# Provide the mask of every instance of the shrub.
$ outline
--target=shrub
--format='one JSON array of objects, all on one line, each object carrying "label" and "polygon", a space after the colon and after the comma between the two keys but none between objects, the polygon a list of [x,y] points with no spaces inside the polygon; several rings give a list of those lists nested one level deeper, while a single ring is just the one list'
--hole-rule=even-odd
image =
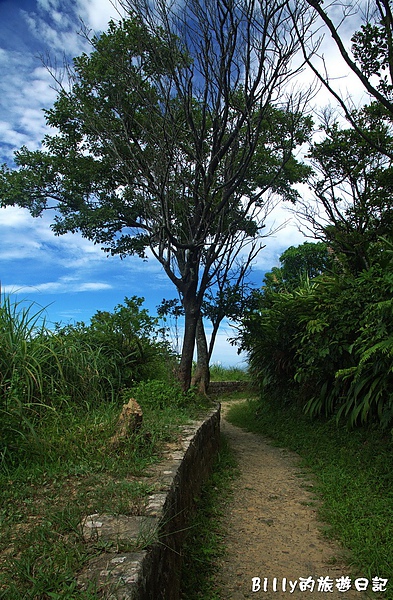
[{"label": "shrub", "polygon": [[188,392],[184,393],[178,383],[170,383],[160,380],[150,380],[148,381],[143,381],[129,390],[128,395],[134,397],[136,401],[140,404],[142,408],[152,409],[156,409],[160,410],[171,407],[179,407],[186,406],[196,398],[196,393],[192,388]]},{"label": "shrub", "polygon": [[324,415],[347,419],[351,426],[376,420],[385,427],[393,422],[393,300],[393,279],[392,264],[380,248],[374,264],[357,275],[352,275],[347,272],[336,275],[322,275],[309,284],[305,282],[292,292],[268,290],[268,294],[259,296],[259,309],[248,315],[244,322],[242,345],[249,351],[251,375],[273,400],[283,399],[301,402],[306,413],[312,416]]},{"label": "shrub", "polygon": [[316,288],[308,282],[300,288],[292,292],[280,292],[269,290],[268,299],[263,295],[255,296],[256,307],[244,318],[241,339],[242,348],[248,352],[249,358],[249,369],[251,377],[254,383],[262,387],[276,399],[286,397],[293,387],[298,387],[295,383],[298,344],[297,339],[305,332],[304,316],[309,314]]},{"label": "shrub", "polygon": [[153,375],[164,377],[168,370],[168,366],[173,359],[168,346],[165,342],[159,340],[158,320],[149,316],[147,310],[141,308],[144,299],[135,297],[125,298],[124,305],[117,305],[113,312],[99,311],[92,317],[90,325],[86,326],[83,322],[57,330],[59,336],[70,341],[72,345],[84,345],[100,355],[103,364],[100,371],[104,374],[108,383],[109,389],[114,389],[116,394],[142,380],[147,379]]},{"label": "shrub", "polygon": [[13,302],[6,296],[0,308],[0,426],[1,442],[4,447],[14,446],[18,436],[34,435],[34,425],[51,411],[61,409],[64,404],[72,406],[73,410],[84,409],[96,403],[115,400],[122,391],[154,373],[158,376],[167,373],[171,357],[166,344],[158,340],[157,322],[141,307],[143,300],[139,298],[125,299],[125,306],[119,304],[112,313],[98,311],[93,317],[89,326],[79,323],[74,326],[56,327],[55,331],[50,331],[46,326],[44,315],[45,309],[20,302]]}]

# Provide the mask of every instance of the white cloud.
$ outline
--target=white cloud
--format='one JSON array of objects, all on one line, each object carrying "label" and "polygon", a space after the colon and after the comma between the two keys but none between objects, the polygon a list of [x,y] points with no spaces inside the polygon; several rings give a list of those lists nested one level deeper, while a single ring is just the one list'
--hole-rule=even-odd
[{"label": "white cloud", "polygon": [[125,13],[121,8],[119,2],[116,0],[111,1],[107,0],[86,0],[82,1],[80,0],[80,9],[82,9],[81,16],[85,16],[86,22],[92,27],[94,31],[101,31],[106,30],[109,19],[117,20]]},{"label": "white cloud", "polygon": [[78,234],[69,233],[63,236],[54,236],[50,226],[52,215],[46,214],[41,218],[35,219],[29,214],[28,210],[14,207],[0,208],[0,266],[13,260],[22,261],[33,261],[42,272],[45,268],[53,270],[57,269],[89,272],[97,268],[105,262],[105,256],[98,246]]},{"label": "white cloud", "polygon": [[79,284],[77,287],[77,291],[88,291],[93,292],[112,289],[113,286],[107,283],[103,282],[85,282],[87,283]]},{"label": "white cloud", "polygon": [[86,42],[82,37],[77,35],[80,28],[81,24],[73,6],[69,4],[70,12],[60,12],[50,7],[47,9],[39,6],[37,12],[29,12],[22,10],[21,15],[28,27],[32,35],[39,41],[41,45],[46,45],[52,56],[57,54],[61,57],[63,55],[72,57],[81,53],[86,47]]},{"label": "white cloud", "polygon": [[[23,35],[26,29],[27,37],[33,36],[34,42],[21,37],[18,50],[10,48],[0,48],[0,79],[1,83],[0,106],[1,115],[0,132],[0,163],[4,162],[11,163],[15,151],[25,144],[31,149],[38,148],[42,139],[49,131],[46,125],[43,109],[51,107],[57,96],[55,81],[43,62],[53,66],[59,74],[63,67],[64,55],[69,60],[85,51],[90,51],[90,46],[86,39],[79,34],[83,20],[87,27],[97,31],[106,30],[109,19],[118,15],[110,0],[79,0],[75,2],[60,2],[60,0],[38,0],[35,11],[18,10],[22,21],[20,32],[15,30],[15,38]],[[28,51],[23,50],[27,44]],[[36,47],[36,52],[31,50]]]},{"label": "white cloud", "polygon": [[31,137],[22,132],[18,131],[10,126],[10,124],[3,121],[0,122],[0,139],[2,144],[10,147],[7,150],[4,146],[2,154],[5,158],[9,158],[11,160],[13,156],[15,151],[30,141]]},{"label": "white cloud", "polygon": [[88,292],[94,292],[113,289],[111,285],[105,282],[96,282],[70,281],[67,277],[63,277],[58,280],[28,285],[15,283],[11,284],[2,285],[2,292],[6,294],[16,294],[36,292],[56,295],[61,294]]},{"label": "white cloud", "polygon": [[266,247],[262,249],[255,262],[254,268],[263,271],[270,270],[274,266],[279,266],[279,257],[289,246],[297,246],[307,241],[304,235],[299,231],[293,215],[289,212],[285,204],[280,204],[273,212],[269,219],[274,226],[289,221],[280,231],[264,240]]},{"label": "white cloud", "polygon": [[37,0],[37,4],[40,8],[49,12],[51,10],[59,8],[61,5],[61,0]]},{"label": "white cloud", "polygon": [[25,225],[31,221],[31,217],[28,211],[25,209],[17,207],[10,207],[6,208],[0,208],[0,227],[19,227]]},{"label": "white cloud", "polygon": [[168,297],[168,290],[172,286],[155,258],[145,263],[137,257],[129,257],[123,261],[116,257],[112,257],[103,252],[99,246],[84,238],[79,233],[54,236],[50,226],[52,215],[46,212],[42,218],[34,219],[25,208],[8,207],[0,210],[0,278],[4,292],[8,293],[48,295],[52,296],[84,292],[91,295],[112,290],[117,297],[135,295],[146,297],[162,292],[162,297]]},{"label": "white cloud", "polygon": [[75,2],[63,3],[56,1],[40,0],[37,4],[37,11],[21,11],[24,19],[33,35],[42,42],[46,43],[51,52],[59,52],[70,57],[78,56],[84,51],[88,51],[89,45],[84,36],[79,34],[83,25],[94,33],[98,33],[106,29],[110,18],[118,19],[121,10],[116,1],[106,0],[79,0]]},{"label": "white cloud", "polygon": [[[40,59],[36,59],[37,65],[34,69],[34,60],[30,57],[27,62],[24,55],[10,51],[3,51],[0,55],[1,96],[0,103],[1,116],[0,131],[0,140],[3,146],[1,150],[1,158],[7,162],[12,160],[14,152],[23,145],[27,145],[32,149],[39,147],[41,141],[47,132],[43,110],[52,104],[56,96],[55,92],[51,87],[52,82],[49,74],[46,69],[38,65]],[[13,65],[12,69],[7,69],[7,60]]]},{"label": "white cloud", "polygon": [[[313,28],[316,32],[313,37],[314,42],[321,37],[321,43],[318,51],[311,60],[321,74],[327,73],[331,86],[338,94],[355,108],[369,101],[369,97],[359,79],[351,70],[342,57],[326,26],[325,26],[319,18]],[[366,2],[359,1],[354,11],[343,20],[343,13],[346,9],[346,3],[330,3],[323,6],[334,24],[338,27],[338,31],[344,46],[351,57],[351,39],[355,31],[359,30],[363,21],[362,4],[364,8]],[[314,104],[317,110],[329,104],[336,106],[337,102],[324,86],[321,86],[319,91],[314,100]],[[310,69],[306,68],[302,76],[305,81],[311,81],[315,78]]]}]

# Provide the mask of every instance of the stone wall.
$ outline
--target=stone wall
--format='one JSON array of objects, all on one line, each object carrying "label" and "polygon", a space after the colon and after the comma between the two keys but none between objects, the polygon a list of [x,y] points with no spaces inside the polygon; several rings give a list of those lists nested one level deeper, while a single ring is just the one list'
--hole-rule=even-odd
[{"label": "stone wall", "polygon": [[218,395],[223,393],[227,393],[241,391],[246,391],[250,389],[250,383],[246,381],[222,381],[218,382],[210,382],[209,387],[209,395]]},{"label": "stone wall", "polygon": [[[154,473],[150,475],[155,482],[155,493],[149,497],[143,515],[132,517],[94,514],[87,516],[82,523],[82,530],[86,540],[92,540],[107,545],[108,551],[91,560],[77,580],[81,588],[86,590],[91,583],[97,586],[98,596],[112,600],[178,600],[179,596],[181,561],[181,551],[190,515],[193,509],[195,498],[209,475],[219,446],[220,434],[220,408],[216,407],[204,420],[182,428],[179,443],[168,450],[164,460],[154,467]],[[138,549],[148,545],[146,550]]]}]

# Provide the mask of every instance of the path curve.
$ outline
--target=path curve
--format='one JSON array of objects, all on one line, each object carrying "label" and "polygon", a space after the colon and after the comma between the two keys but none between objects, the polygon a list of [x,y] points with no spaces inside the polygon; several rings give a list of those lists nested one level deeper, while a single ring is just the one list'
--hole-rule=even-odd
[{"label": "path curve", "polygon": [[[317,600],[321,598],[356,600],[364,600],[368,595],[355,589],[352,580],[352,588],[344,593],[335,587],[337,578],[350,576],[350,568],[335,560],[339,550],[321,534],[322,523],[318,522],[316,497],[312,492],[312,482],[301,473],[299,456],[293,452],[273,446],[262,436],[245,431],[230,424],[225,418],[228,408],[234,402],[223,402],[222,407],[222,429],[238,459],[240,474],[234,486],[234,494],[223,521],[227,554],[222,562],[217,584],[220,597],[224,600],[242,600],[246,598],[276,599],[308,597]],[[312,593],[299,590],[300,577],[314,579],[315,585]],[[319,577],[330,577],[334,583],[332,592],[318,590]],[[260,590],[257,592],[258,580],[252,581],[256,576],[260,579]],[[293,590],[294,581],[298,582]]]}]

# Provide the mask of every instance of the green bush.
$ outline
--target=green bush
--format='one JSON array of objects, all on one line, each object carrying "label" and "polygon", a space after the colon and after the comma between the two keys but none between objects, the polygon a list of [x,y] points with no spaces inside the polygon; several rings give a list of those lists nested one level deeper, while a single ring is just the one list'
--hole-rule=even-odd
[{"label": "green bush", "polygon": [[159,339],[158,320],[150,316],[146,309],[141,308],[144,300],[135,296],[131,298],[125,298],[124,305],[117,305],[113,312],[99,311],[93,316],[89,325],[82,323],[57,329],[58,337],[68,341],[73,346],[85,346],[90,348],[98,355],[103,364],[100,372],[106,377],[108,392],[118,394],[122,389],[131,387],[136,382],[156,376],[164,378],[168,371],[168,367],[174,360],[167,344]]},{"label": "green bush", "polygon": [[268,289],[266,293],[259,295],[257,309],[252,311],[243,321],[242,346],[249,352],[250,371],[253,378],[273,400],[297,401],[303,404],[305,412],[312,416],[331,415],[347,419],[351,426],[376,420],[385,427],[393,422],[393,270],[390,256],[379,246],[375,251],[375,262],[356,276],[347,272],[334,275],[321,275],[311,282],[305,281],[291,292]]},{"label": "green bush", "polygon": [[178,382],[170,383],[160,380],[141,381],[139,384],[130,389],[127,395],[132,397],[144,408],[156,410],[160,410],[171,407],[184,407],[196,400],[196,392],[192,389],[185,393],[182,390]]},{"label": "green bush", "polygon": [[361,316],[359,325],[358,334],[350,349],[354,359],[354,367],[340,369],[336,375],[338,382],[347,389],[346,400],[342,405],[339,413],[349,417],[352,423],[357,421],[364,422],[375,416],[384,428],[393,422],[393,274],[378,266],[374,266],[369,270],[362,273],[358,279],[362,285],[362,289],[367,288],[371,291],[373,301],[367,304]]},{"label": "green bush", "polygon": [[141,308],[144,299],[137,298],[125,299],[125,305],[118,305],[112,313],[98,311],[91,319],[91,324],[87,326],[83,323],[64,327],[56,326],[55,331],[48,330],[44,316],[45,310],[34,305],[11,301],[9,297],[5,297],[0,307],[0,443],[2,447],[17,447],[17,439],[21,436],[35,436],[35,423],[67,405],[76,410],[85,410],[98,403],[112,401],[121,395],[123,390],[152,375],[165,377],[173,359],[165,343],[158,339],[157,321],[148,315],[147,311]]},{"label": "green bush", "polygon": [[286,292],[269,291],[268,297],[256,294],[254,300],[254,308],[246,317],[243,322],[242,339],[242,348],[248,352],[250,375],[254,383],[262,387],[275,398],[279,399],[288,395],[293,388],[299,388],[295,381],[297,358],[297,340],[305,331],[304,317],[309,313],[314,299],[315,287],[307,281],[302,287],[292,292]]}]

